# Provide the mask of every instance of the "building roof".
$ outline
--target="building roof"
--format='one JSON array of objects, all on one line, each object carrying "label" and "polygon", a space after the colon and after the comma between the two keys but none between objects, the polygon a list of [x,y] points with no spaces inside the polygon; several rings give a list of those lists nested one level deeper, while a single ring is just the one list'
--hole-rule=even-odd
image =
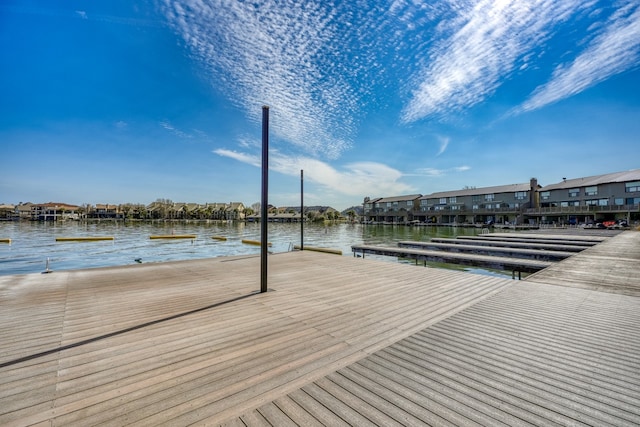
[{"label": "building roof", "polygon": [[410,201],[415,200],[423,196],[420,194],[414,194],[412,195],[396,196],[392,197],[388,197],[377,199],[375,201],[375,203],[400,202],[398,201]]},{"label": "building roof", "polygon": [[429,195],[425,195],[420,199],[433,199],[447,197],[457,197],[477,195],[506,193],[527,191],[531,191],[531,183],[527,182],[527,183],[505,185],[488,187],[474,188],[433,193]]},{"label": "building roof", "polygon": [[634,169],[632,170],[612,173],[572,179],[565,179],[561,182],[545,186],[540,190],[544,191],[560,189],[567,189],[581,187],[592,186],[610,183],[617,183],[633,181],[640,181],[640,169]]}]

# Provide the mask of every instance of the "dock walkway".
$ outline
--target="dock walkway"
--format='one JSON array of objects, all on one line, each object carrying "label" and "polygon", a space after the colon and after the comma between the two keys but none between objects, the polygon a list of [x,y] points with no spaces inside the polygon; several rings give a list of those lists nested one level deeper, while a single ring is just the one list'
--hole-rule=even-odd
[{"label": "dock walkway", "polygon": [[632,426],[640,424],[640,283],[637,267],[640,260],[640,232],[625,232],[549,268],[578,263],[593,273],[593,282],[618,269],[607,281],[609,293],[582,286],[582,282],[537,273],[522,281],[305,251],[269,256],[269,293],[254,293],[259,286],[259,257],[237,257],[0,277],[0,426],[50,425],[229,425],[533,425],[572,424]]},{"label": "dock walkway", "polygon": [[399,241],[397,247],[406,248],[412,248],[428,250],[436,250],[483,255],[502,256],[516,258],[532,259],[546,261],[558,261],[569,257],[575,254],[575,252],[556,250],[537,249],[525,248],[515,248],[495,246],[477,245],[473,241],[466,244],[445,243],[426,241],[427,242],[417,241]]},{"label": "dock walkway", "polygon": [[361,254],[362,258],[369,254],[412,259],[419,261],[437,262],[446,263],[457,264],[502,270],[509,270],[529,273],[539,271],[551,265],[553,261],[544,261],[531,259],[515,258],[506,256],[482,255],[467,253],[451,252],[440,250],[414,249],[408,246],[390,247],[385,246],[353,245],[352,248],[354,255]]}]

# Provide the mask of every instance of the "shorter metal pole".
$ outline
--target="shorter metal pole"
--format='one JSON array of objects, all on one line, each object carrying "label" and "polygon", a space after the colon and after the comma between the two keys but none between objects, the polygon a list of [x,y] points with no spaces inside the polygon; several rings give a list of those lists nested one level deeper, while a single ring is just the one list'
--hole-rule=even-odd
[{"label": "shorter metal pole", "polygon": [[301,168],[300,173],[300,201],[301,199],[300,208],[300,215],[301,229],[301,233],[300,250],[303,251],[304,249],[304,214],[303,216],[304,209],[304,205],[303,196],[304,192],[303,177],[303,171]]}]

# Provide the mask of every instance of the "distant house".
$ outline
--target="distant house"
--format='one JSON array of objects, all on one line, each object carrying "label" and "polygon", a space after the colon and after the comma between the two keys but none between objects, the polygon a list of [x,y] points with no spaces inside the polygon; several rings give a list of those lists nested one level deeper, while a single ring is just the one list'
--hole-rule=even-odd
[{"label": "distant house", "polygon": [[78,220],[80,207],[78,206],[64,203],[48,202],[49,203],[37,204],[31,204],[31,217],[33,220],[46,221],[54,221],[72,219]]},{"label": "distant house", "polygon": [[33,203],[29,202],[25,203],[21,203],[16,206],[17,216],[18,214],[19,219],[23,220],[26,219],[32,219],[32,209]]},{"label": "distant house", "polygon": [[16,213],[16,207],[15,205],[5,204],[0,204],[0,220],[9,220],[13,219],[17,216]]},{"label": "distant house", "polygon": [[109,204],[96,204],[87,214],[87,218],[104,219],[124,219],[124,213],[120,209],[119,205]]}]

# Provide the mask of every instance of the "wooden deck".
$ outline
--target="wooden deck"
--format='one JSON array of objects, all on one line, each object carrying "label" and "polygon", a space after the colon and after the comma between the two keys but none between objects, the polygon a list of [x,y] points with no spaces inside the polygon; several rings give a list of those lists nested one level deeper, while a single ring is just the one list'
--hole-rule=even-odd
[{"label": "wooden deck", "polygon": [[529,276],[527,280],[544,283],[560,285],[640,296],[640,239],[638,239],[638,232],[627,231],[586,250],[571,258],[571,262],[563,262]]},{"label": "wooden deck", "polygon": [[[0,426],[45,425],[384,425],[639,425],[640,414],[640,297],[578,288],[563,278],[557,287],[552,277],[537,273],[521,281],[306,251],[272,255],[269,259],[269,292],[259,295],[259,257],[242,257],[140,265],[79,271],[0,277]],[[616,279],[609,279],[609,289],[639,290],[640,232],[625,232],[550,268],[592,257],[584,268],[612,270],[604,261],[618,260]]]}]

